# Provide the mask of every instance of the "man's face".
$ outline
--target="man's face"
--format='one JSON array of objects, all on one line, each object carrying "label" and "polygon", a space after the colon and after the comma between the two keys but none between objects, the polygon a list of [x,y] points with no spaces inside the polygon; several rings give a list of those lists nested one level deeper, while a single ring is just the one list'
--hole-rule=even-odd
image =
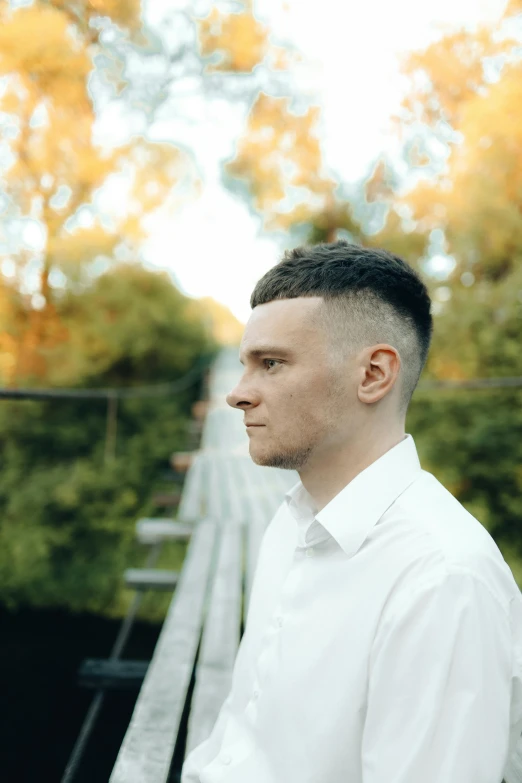
[{"label": "man's face", "polygon": [[326,332],[314,316],[324,300],[320,297],[302,297],[294,299],[278,300],[255,307],[247,324],[240,347],[240,359],[244,365],[244,373],[238,384],[227,396],[228,405],[244,410],[244,420],[247,427],[251,457],[256,464],[298,470],[325,455],[349,437],[357,404],[355,373],[348,361],[341,365],[333,360]]}]

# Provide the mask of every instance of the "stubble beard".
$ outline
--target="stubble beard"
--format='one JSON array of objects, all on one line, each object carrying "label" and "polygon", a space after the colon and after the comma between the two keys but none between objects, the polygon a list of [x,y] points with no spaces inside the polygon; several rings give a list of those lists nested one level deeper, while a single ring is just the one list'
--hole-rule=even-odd
[{"label": "stubble beard", "polygon": [[256,457],[251,455],[252,460],[257,464],[261,466],[279,468],[289,470],[301,470],[307,462],[312,452],[312,446],[310,445],[305,447],[276,451],[267,454],[263,454]]}]

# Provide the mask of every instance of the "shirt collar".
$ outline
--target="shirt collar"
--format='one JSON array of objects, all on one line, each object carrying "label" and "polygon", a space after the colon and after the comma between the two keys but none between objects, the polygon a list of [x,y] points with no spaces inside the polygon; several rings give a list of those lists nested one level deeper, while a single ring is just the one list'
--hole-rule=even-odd
[{"label": "shirt collar", "polygon": [[302,547],[306,546],[310,541],[310,537],[308,534],[312,526],[317,527],[316,518],[317,510],[310,495],[305,488],[300,480],[285,495],[285,500],[288,509],[297,522],[297,529],[298,545]]},{"label": "shirt collar", "polygon": [[300,481],[285,494],[285,501],[289,510],[296,520],[298,527],[298,543],[303,546],[310,542],[311,528],[322,527],[335,539],[348,556],[354,555],[368,536],[371,530],[385,512],[393,503],[415,480],[422,471],[414,441],[411,435],[407,435],[401,442],[392,448],[360,473],[345,487],[318,513],[314,507],[311,497]]}]

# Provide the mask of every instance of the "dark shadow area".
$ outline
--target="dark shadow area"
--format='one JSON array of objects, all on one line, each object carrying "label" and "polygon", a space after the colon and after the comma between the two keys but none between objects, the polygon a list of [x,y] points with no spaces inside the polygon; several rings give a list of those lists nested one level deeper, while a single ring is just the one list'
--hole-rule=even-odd
[{"label": "dark shadow area", "polygon": [[[0,678],[3,707],[0,720],[0,763],[2,783],[59,783],[95,691],[77,687],[77,669],[84,658],[108,657],[121,622],[87,614],[72,614],[65,611],[24,609],[12,613],[0,607]],[[138,691],[108,692],[74,783],[104,783],[108,780],[133,710]],[[123,657],[135,659],[150,660],[162,625],[137,622],[134,627]]]},{"label": "dark shadow area", "polygon": [[181,777],[181,772],[186,753],[186,746],[188,731],[188,722],[193,693],[195,687],[197,660],[198,662],[202,636],[200,636],[191,678],[187,692],[187,696],[182,714],[169,772],[167,783],[180,783]]}]

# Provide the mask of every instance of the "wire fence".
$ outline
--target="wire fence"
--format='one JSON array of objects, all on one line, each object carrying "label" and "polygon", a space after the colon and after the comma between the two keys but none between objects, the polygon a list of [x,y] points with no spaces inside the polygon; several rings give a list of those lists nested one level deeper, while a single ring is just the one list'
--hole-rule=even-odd
[{"label": "wire fence", "polygon": [[115,456],[116,448],[118,417],[118,404],[120,400],[163,398],[182,392],[201,380],[211,365],[211,361],[205,358],[195,363],[187,373],[174,381],[150,385],[144,385],[129,387],[83,388],[49,388],[45,389],[27,388],[20,389],[14,388],[0,388],[0,399],[9,400],[32,401],[63,400],[88,400],[105,401],[107,405],[104,454],[104,462],[109,463]]},{"label": "wire fence", "polygon": [[156,384],[127,387],[85,388],[47,388],[43,389],[31,388],[0,388],[0,399],[36,400],[59,399],[102,399],[100,400],[148,398],[167,396],[185,390],[202,377],[204,373],[210,366],[210,362],[206,360],[197,363],[184,375],[175,381]]},{"label": "wire fence", "polygon": [[[38,400],[59,399],[100,399],[105,400],[141,398],[149,398],[167,396],[187,389],[200,378],[209,367],[209,363],[193,367],[186,375],[175,381],[153,385],[147,385],[131,387],[114,387],[89,389],[65,388],[32,389],[0,388],[0,399]],[[460,380],[425,380],[418,383],[417,390],[422,391],[443,390],[503,388],[511,388],[522,387],[522,376],[509,377],[475,378]]]},{"label": "wire fence", "polygon": [[421,381],[416,388],[420,391],[470,389],[468,390],[495,388],[511,388],[522,387],[522,377],[517,376],[513,377],[472,378],[463,380],[449,380],[443,381],[429,380]]}]

